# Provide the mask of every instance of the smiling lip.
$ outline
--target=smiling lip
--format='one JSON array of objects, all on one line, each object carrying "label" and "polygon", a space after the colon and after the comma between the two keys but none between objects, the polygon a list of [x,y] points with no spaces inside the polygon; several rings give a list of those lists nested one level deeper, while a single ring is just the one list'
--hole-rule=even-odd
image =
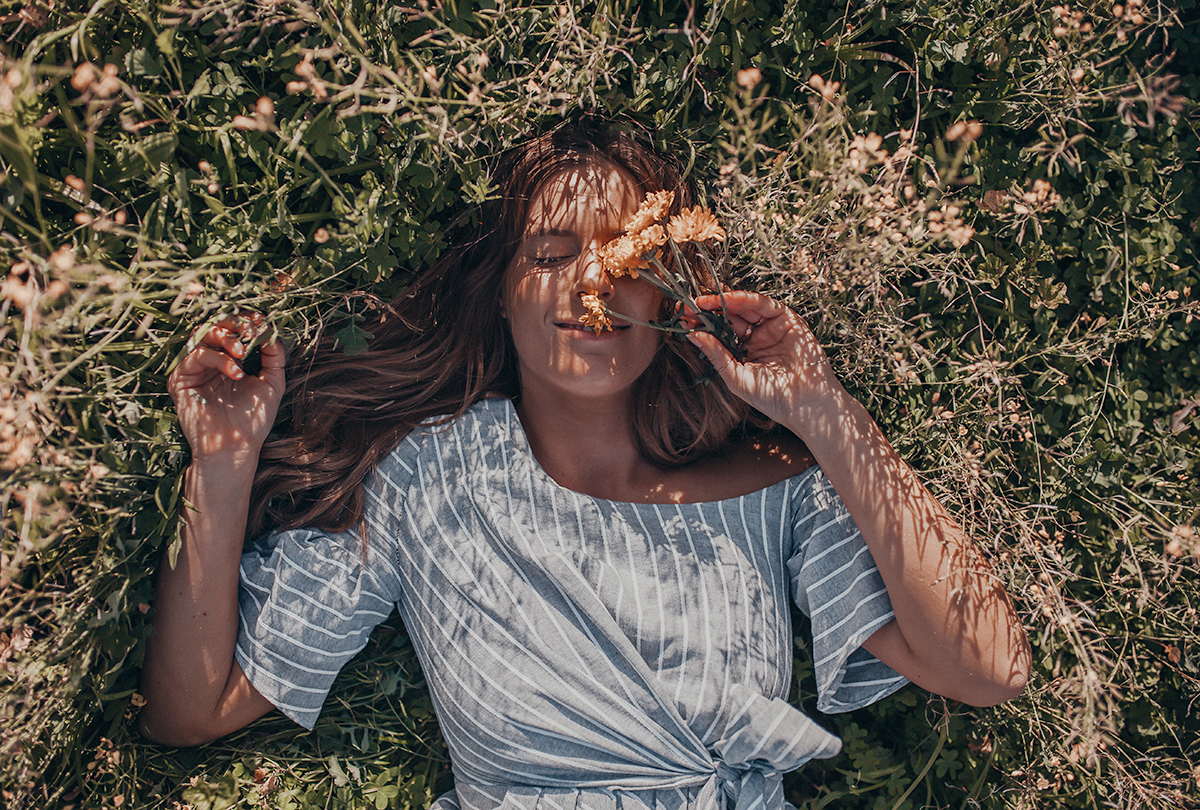
[{"label": "smiling lip", "polygon": [[[563,322],[555,322],[555,326],[561,329],[575,331],[586,332],[590,334],[595,334],[594,330],[590,327],[586,326],[581,323]],[[612,331],[630,328],[631,324],[627,323],[621,324],[615,322],[612,327]],[[602,330],[602,332],[609,330]]]}]

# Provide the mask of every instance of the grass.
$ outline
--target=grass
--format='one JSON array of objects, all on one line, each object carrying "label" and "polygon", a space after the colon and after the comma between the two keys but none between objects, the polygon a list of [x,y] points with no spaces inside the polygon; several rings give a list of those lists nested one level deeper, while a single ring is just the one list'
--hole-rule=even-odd
[{"label": "grass", "polygon": [[[148,746],[135,733],[138,671],[160,555],[177,539],[180,473],[188,458],[165,393],[165,376],[194,326],[236,307],[257,309],[294,342],[332,330],[349,346],[362,339],[362,317],[399,290],[452,239],[464,209],[489,195],[489,158],[528,131],[585,106],[622,114],[684,157],[708,186],[737,282],[776,294],[806,316],[831,351],[837,371],[985,549],[1015,596],[1035,646],[1035,674],[1025,697],[997,709],[967,712],[911,689],[850,717],[822,718],[847,741],[843,758],[804,767],[787,785],[797,807],[1195,807],[1200,763],[1196,501],[1199,281],[1196,258],[1196,73],[1162,55],[1199,44],[1183,4],[1143,3],[1140,22],[1109,4],[970,3],[933,12],[916,3],[815,4],[715,3],[711,7],[547,4],[505,10],[476,1],[427,5],[194,2],[152,7],[122,0],[51,5],[0,0],[0,489],[0,790],[7,807],[422,807],[451,783],[445,753],[404,631],[387,626],[340,679],[317,729],[305,734],[277,715],[193,752]],[[795,699],[812,701],[800,676]]]}]

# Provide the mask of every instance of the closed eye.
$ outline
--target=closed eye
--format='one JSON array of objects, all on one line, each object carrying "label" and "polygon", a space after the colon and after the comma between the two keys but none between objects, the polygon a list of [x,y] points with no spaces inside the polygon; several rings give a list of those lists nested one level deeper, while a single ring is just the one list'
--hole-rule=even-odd
[{"label": "closed eye", "polygon": [[574,258],[570,255],[566,255],[562,256],[537,256],[533,258],[533,263],[538,266],[550,266]]}]

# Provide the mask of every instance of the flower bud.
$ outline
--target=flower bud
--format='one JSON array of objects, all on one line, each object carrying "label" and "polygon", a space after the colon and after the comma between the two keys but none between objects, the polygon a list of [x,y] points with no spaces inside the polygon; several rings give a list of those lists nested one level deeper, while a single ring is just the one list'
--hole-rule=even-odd
[{"label": "flower bud", "polygon": [[96,80],[97,74],[96,67],[89,62],[85,62],[77,66],[70,82],[73,88],[78,92],[82,93],[88,90]]},{"label": "flower bud", "polygon": [[49,259],[51,265],[61,272],[69,271],[74,265],[75,261],[75,252],[73,248],[67,245],[63,245],[50,254]]},{"label": "flower bud", "polygon": [[757,67],[751,67],[750,68],[742,69],[737,72],[737,82],[739,86],[746,90],[751,90],[761,82],[762,78],[762,73]]}]

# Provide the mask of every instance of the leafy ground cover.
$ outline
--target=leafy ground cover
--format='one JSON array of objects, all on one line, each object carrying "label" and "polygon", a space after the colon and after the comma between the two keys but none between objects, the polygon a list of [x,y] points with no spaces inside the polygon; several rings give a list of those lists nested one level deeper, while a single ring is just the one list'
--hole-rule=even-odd
[{"label": "leafy ground cover", "polygon": [[[190,0],[153,5],[132,0],[0,0],[0,709],[0,788],[6,807],[423,807],[450,784],[445,751],[402,627],[384,627],[340,679],[316,730],[305,734],[277,715],[201,750],[176,751],[145,744],[135,732],[138,672],[160,557],[176,540],[183,446],[163,383],[194,325],[235,307],[258,309],[295,342],[332,329],[350,352],[365,341],[362,317],[397,292],[451,241],[469,203],[488,197],[488,160],[527,133],[586,107],[622,116],[689,160],[729,233],[728,254],[741,283],[779,295],[812,320],[849,385],[984,546],[1017,598],[1035,646],[1035,675],[1026,696],[1000,708],[970,712],[911,689],[864,711],[823,719],[847,741],[844,755],[791,776],[788,796],[798,807],[1195,807],[1200,790],[1197,439],[1200,392],[1200,269],[1195,2],[888,2],[544,3]],[[795,698],[812,710],[811,662],[798,644]]]}]

